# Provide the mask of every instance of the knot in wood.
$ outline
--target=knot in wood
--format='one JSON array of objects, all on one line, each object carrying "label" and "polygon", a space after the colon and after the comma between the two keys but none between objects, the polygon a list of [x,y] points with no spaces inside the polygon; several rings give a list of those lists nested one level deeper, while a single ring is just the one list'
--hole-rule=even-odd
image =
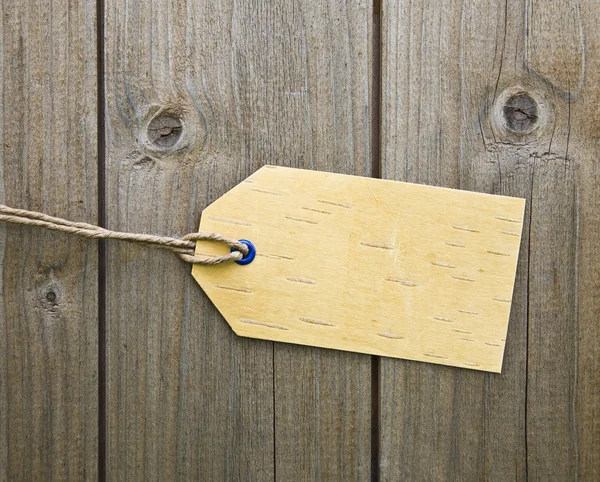
[{"label": "knot in wood", "polygon": [[504,121],[507,128],[516,133],[527,133],[531,131],[538,121],[539,114],[537,102],[525,92],[520,92],[510,97],[503,106],[502,112]]},{"label": "knot in wood", "polygon": [[147,138],[155,148],[164,149],[173,148],[181,138],[183,130],[183,123],[181,119],[172,115],[159,115],[151,120],[147,128]]}]

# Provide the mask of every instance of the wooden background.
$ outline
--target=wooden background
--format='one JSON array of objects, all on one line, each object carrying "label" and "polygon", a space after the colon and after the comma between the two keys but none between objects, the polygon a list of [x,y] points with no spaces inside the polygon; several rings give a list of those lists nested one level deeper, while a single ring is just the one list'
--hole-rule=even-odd
[{"label": "wooden background", "polygon": [[25,227],[0,226],[0,482],[68,480],[337,481],[599,481],[600,470],[600,5],[576,0],[507,0],[503,2],[436,0],[197,0],[3,0],[0,6],[0,198],[4,203],[124,230],[170,235],[195,231],[203,208],[265,163],[381,177],[527,198],[526,223],[502,376],[440,366],[237,338],[210,304],[182,262],[172,255],[116,242],[98,243]]}]

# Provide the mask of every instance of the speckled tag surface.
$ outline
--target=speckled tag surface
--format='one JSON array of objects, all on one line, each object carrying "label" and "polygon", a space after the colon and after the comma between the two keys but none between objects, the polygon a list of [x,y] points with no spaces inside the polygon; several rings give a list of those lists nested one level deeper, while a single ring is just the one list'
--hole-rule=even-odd
[{"label": "speckled tag surface", "polygon": [[[200,231],[221,233],[225,236],[253,241],[257,257],[248,265],[193,266],[193,276],[237,334],[249,337],[414,360],[494,372],[501,371],[522,229],[525,200],[393,181],[270,166],[265,166],[209,206],[202,214]],[[197,242],[197,254],[223,254],[225,247],[209,242]]]}]

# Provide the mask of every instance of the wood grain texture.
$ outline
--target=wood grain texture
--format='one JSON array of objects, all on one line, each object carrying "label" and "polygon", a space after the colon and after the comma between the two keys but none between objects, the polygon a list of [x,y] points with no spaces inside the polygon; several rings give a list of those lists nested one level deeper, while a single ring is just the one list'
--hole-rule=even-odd
[{"label": "wood grain texture", "polygon": [[[0,226],[0,233],[0,396],[0,481],[38,481],[97,480],[98,357],[97,312],[97,258],[96,243],[38,229],[14,226]],[[74,219],[96,222],[97,144],[96,114],[96,26],[95,5],[89,2],[35,1],[24,2],[7,0],[0,5],[0,190],[3,203]]]},{"label": "wood grain texture", "polygon": [[383,359],[381,373],[381,480],[596,480],[600,476],[598,394],[591,388],[598,385],[598,257],[592,254],[598,246],[598,155],[596,151],[598,75],[591,67],[598,57],[598,7],[571,2],[521,2],[462,4],[458,2],[396,1],[386,3],[383,14],[382,157],[384,177],[528,198],[526,226],[517,276],[504,368],[502,376],[433,369],[427,366]]},{"label": "wood grain texture", "polygon": [[[600,480],[600,280],[599,99],[600,6],[575,0],[484,2],[389,0],[382,4],[382,174],[387,178],[528,198],[525,224],[502,376],[390,359],[381,360],[381,480]],[[200,211],[266,162],[366,176],[371,173],[372,8],[370,3],[298,1],[205,3],[168,0],[106,1],[106,50],[108,174],[107,208],[110,228],[179,235],[197,229]],[[349,353],[236,338],[190,277],[189,268],[169,254],[109,242],[108,259],[108,475],[111,480],[368,480],[370,471],[370,357]],[[95,243],[26,228],[1,226],[0,231],[0,481],[97,479],[97,257]],[[96,2],[4,1],[0,7],[0,196],[4,203],[96,223]]]},{"label": "wood grain texture", "polygon": [[[539,11],[534,15],[540,29],[556,28],[563,33],[556,41],[558,51],[567,53],[560,76],[556,74],[560,57],[545,55],[537,58],[536,73],[551,83],[555,96],[555,117],[560,120],[558,132],[564,134],[556,148],[564,156],[535,166],[533,192],[539,192],[536,223],[536,205],[532,205],[531,254],[537,247],[535,266],[532,260],[530,281],[536,297],[531,290],[529,348],[528,419],[529,453],[533,468],[528,472],[532,478],[595,480],[600,479],[600,418],[599,370],[600,356],[598,312],[598,275],[600,269],[597,213],[600,207],[598,195],[598,147],[595,141],[600,120],[597,110],[597,99],[600,94],[599,73],[593,67],[600,58],[598,27],[600,23],[600,7],[593,5],[580,6],[575,1],[556,5],[534,4]],[[558,25],[554,19],[562,17]]]},{"label": "wood grain texture", "polygon": [[[371,2],[360,0],[345,2],[320,2],[312,0],[286,2],[269,2],[272,10],[263,14],[249,5],[244,29],[260,39],[260,44],[265,45],[251,21],[262,26],[268,18],[277,19],[277,28],[270,31],[282,31],[286,25],[294,25],[295,38],[287,45],[278,42],[274,57],[274,66],[278,72],[285,72],[286,86],[277,96],[280,100],[270,105],[251,106],[249,110],[257,119],[270,119],[271,130],[258,136],[259,143],[269,147],[270,152],[260,153],[266,163],[367,176],[372,172],[371,158],[372,10]],[[371,470],[371,360],[368,356],[350,353],[331,353],[315,348],[274,344],[275,407],[275,452],[276,476],[278,480],[327,481],[368,480]],[[274,95],[278,90],[275,84],[271,91]],[[276,14],[280,8],[284,15]]]},{"label": "wood grain texture", "polygon": [[[523,222],[524,200],[421,185],[314,171],[265,166],[203,210],[199,232],[218,232],[232,239],[250,239],[256,246],[257,256],[247,267],[232,263],[220,267],[195,265],[191,273],[237,334],[262,339],[393,357],[494,372],[501,369]],[[197,255],[226,255],[229,246],[201,240],[196,247]]]},{"label": "wood grain texture", "polygon": [[[108,142],[107,187],[109,228],[167,234],[183,234],[197,229],[201,210],[267,161],[297,167],[310,167],[364,175],[370,173],[370,8],[364,1],[345,4],[298,1],[210,3],[133,0],[125,2],[109,1],[106,8],[107,136]],[[269,480],[275,477],[282,480],[365,480],[370,472],[370,357],[344,353],[331,356],[314,349],[286,347],[236,337],[189,275],[189,268],[171,255],[109,243],[107,305],[108,339],[108,477],[113,480],[159,480],[176,476],[184,480]]]}]

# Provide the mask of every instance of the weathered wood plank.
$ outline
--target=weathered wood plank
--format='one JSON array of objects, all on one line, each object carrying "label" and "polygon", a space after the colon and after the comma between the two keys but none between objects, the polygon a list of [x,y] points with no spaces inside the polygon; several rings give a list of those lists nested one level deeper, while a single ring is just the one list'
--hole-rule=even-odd
[{"label": "weathered wood plank", "polygon": [[[108,245],[107,288],[108,379],[107,390],[107,477],[112,480],[155,480],[176,477],[186,480],[267,480],[273,477],[273,411],[272,346],[268,343],[251,343],[235,338],[191,278],[190,267],[169,254],[114,243]],[[233,51],[230,41],[224,41],[231,29],[232,5],[221,11],[213,4],[159,2],[141,1],[107,2],[106,28],[107,150],[107,214],[109,227],[132,231],[181,235],[196,230],[202,208],[235,183],[243,172],[252,169],[243,153],[242,128],[235,110],[235,73],[229,69]],[[179,121],[185,122],[181,129],[161,130],[161,126],[177,126]]]},{"label": "weathered wood plank", "polygon": [[[578,2],[513,2],[463,5],[453,2],[390,2],[384,14],[382,163],[386,177],[528,197],[527,231],[524,237],[502,376],[479,375],[453,370],[443,371],[413,364],[382,360],[382,479],[439,480],[596,480],[600,471],[598,410],[600,397],[592,387],[598,384],[597,302],[598,274],[598,237],[597,154],[593,140],[597,137],[598,113],[593,106],[598,95],[597,72],[587,67],[598,59],[598,7],[589,6],[580,14]],[[435,460],[435,464],[423,464],[422,460]]]},{"label": "weathered wood plank", "polygon": [[[482,139],[480,116],[493,101],[495,81],[501,56],[494,56],[496,44],[503,41],[504,7],[491,2],[469,6],[453,1],[435,2],[399,2],[387,2],[382,15],[383,58],[382,71],[382,165],[384,177],[451,187],[530,198],[528,167],[519,165],[510,155],[487,145],[489,133]],[[404,363],[381,359],[381,480],[524,480],[526,471],[524,415],[525,393],[527,233],[524,232],[502,375],[486,375],[413,363]],[[514,14],[506,22],[519,22]]]},{"label": "weathered wood plank", "polygon": [[[364,3],[322,6],[310,1],[249,4],[230,1],[217,4],[134,1],[107,3],[106,43],[108,131],[108,221],[111,228],[169,234],[196,231],[201,210],[267,161],[298,167],[310,167],[367,175],[370,171],[370,78],[369,7]],[[346,480],[365,479],[369,474],[370,420],[370,357],[353,354],[324,354],[320,351],[237,338],[195,284],[187,267],[171,255],[136,247],[109,244],[107,304],[108,330],[108,476],[112,479],[158,479],[176,475],[185,480],[272,480],[297,480],[318,478]]]},{"label": "weathered wood plank", "polygon": [[549,159],[544,162],[535,162],[533,180],[532,213],[530,235],[529,304],[527,410],[528,474],[535,480],[576,480],[577,470],[577,423],[574,403],[577,363],[576,246],[577,236],[576,182],[570,160],[567,168],[563,159]]},{"label": "weathered wood plank", "polygon": [[[96,480],[97,476],[98,363],[97,306],[97,252],[95,243],[33,228],[3,225],[0,229],[0,293],[0,481]],[[2,203],[75,219],[96,222],[97,201],[96,192],[97,174],[96,27],[95,4],[88,2],[36,1],[24,2],[8,0],[0,5],[0,186]]]},{"label": "weathered wood plank", "polygon": [[[481,191],[530,197],[527,169],[518,169],[510,155],[490,148],[482,126],[481,113],[491,109],[495,93],[494,82],[501,58],[492,55],[498,42],[503,42],[503,24],[519,19],[504,17],[504,7],[490,5],[462,9],[455,1],[437,5],[419,1],[404,15],[399,14],[405,7],[401,1],[384,13],[384,97],[391,96],[389,108],[384,108],[382,145],[386,147],[383,162],[385,176]],[[382,479],[394,479],[400,475],[416,480],[480,479],[493,474],[499,481],[505,477],[525,479],[524,413],[526,316],[526,286],[527,254],[526,235],[522,248],[502,377],[480,376],[460,371],[434,371],[429,367],[382,362]],[[400,90],[395,98],[393,88],[385,88],[391,82]],[[422,23],[427,26],[423,30],[412,27]],[[422,460],[435,460],[434,464],[422,464]]]},{"label": "weathered wood plank", "polygon": [[[600,480],[600,455],[598,449],[600,445],[600,361],[600,298],[600,270],[598,266],[598,254],[600,250],[600,198],[600,172],[597,153],[592,149],[581,149],[584,154],[578,177],[585,180],[579,190],[579,199],[580,211],[578,221],[578,273],[577,282],[579,293],[577,302],[578,332],[575,341],[577,345],[577,370],[575,392],[575,404],[577,439],[577,467],[580,480]],[[599,126],[598,116],[590,102],[579,117],[587,135],[592,135]],[[600,49],[600,43],[597,38],[589,42],[586,47],[592,49]],[[585,120],[587,112],[591,121]],[[586,142],[587,146],[595,146]],[[594,96],[600,95],[595,91]],[[598,85],[598,80],[593,81]]]},{"label": "weathered wood plank", "polygon": [[[574,152],[578,161],[576,203],[578,210],[577,227],[578,231],[577,278],[577,329],[575,341],[577,347],[576,356],[577,360],[575,394],[571,401],[575,400],[577,440],[577,467],[579,480],[600,480],[600,389],[600,270],[600,155],[597,137],[600,130],[600,117],[597,100],[600,96],[600,72],[595,68],[587,68],[580,92],[581,102],[572,102],[570,120],[572,125],[568,152]],[[581,9],[579,21],[585,38],[584,47],[585,58],[588,65],[596,65],[600,52],[600,36],[598,32],[600,13],[597,4],[583,4]]]},{"label": "weathered wood plank", "polygon": [[[270,44],[276,46],[271,66],[262,72],[274,71],[281,80],[267,89],[274,102],[248,106],[248,112],[258,122],[267,120],[271,127],[265,132],[255,131],[256,144],[269,148],[258,155],[269,162],[287,166],[369,176],[371,172],[371,41],[372,4],[361,0],[347,2],[291,1],[268,2],[269,10],[263,14],[248,5],[244,14],[248,21],[243,27],[267,53]],[[275,459],[277,480],[369,480],[370,469],[371,361],[369,356],[282,344],[274,344],[275,409]],[[293,34],[287,43],[277,42],[278,32],[285,32],[287,27]],[[268,39],[259,35],[270,19],[275,19]]]},{"label": "weathered wood plank", "polygon": [[[600,200],[598,196],[598,146],[596,141],[600,118],[597,107],[600,76],[594,67],[600,59],[600,6],[593,4],[580,6],[578,2],[563,1],[559,2],[534,2],[529,13],[529,55],[532,71],[550,87],[554,120],[552,146],[536,163],[533,184],[534,202],[532,206],[530,288],[528,387],[527,400],[528,459],[529,475],[533,480],[600,480],[600,394],[598,390],[600,383],[600,355],[598,313],[600,259],[598,255],[600,245],[598,215]],[[555,32],[553,52],[547,49],[549,31]]]}]

